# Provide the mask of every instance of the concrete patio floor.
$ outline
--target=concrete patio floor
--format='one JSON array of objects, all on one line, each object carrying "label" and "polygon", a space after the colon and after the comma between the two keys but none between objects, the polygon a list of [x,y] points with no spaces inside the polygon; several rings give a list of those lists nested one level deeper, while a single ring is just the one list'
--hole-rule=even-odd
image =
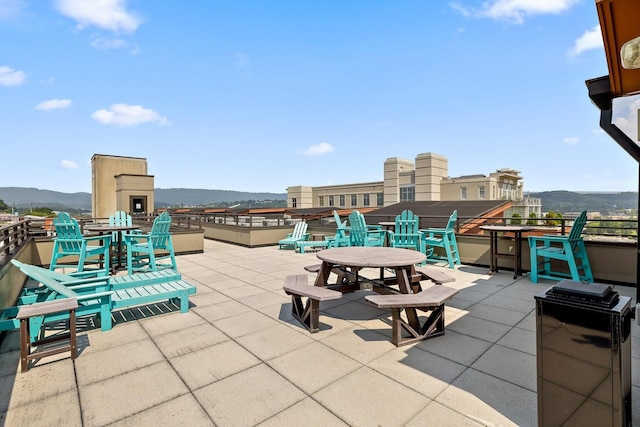
[{"label": "concrete patio floor", "polygon": [[[366,290],[344,295],[342,299],[321,303],[321,332],[311,335],[291,317],[291,299],[281,290],[285,275],[304,273],[303,266],[319,262],[314,253],[297,254],[274,247],[252,249],[206,240],[204,254],[178,256],[178,271],[198,288],[189,313],[181,315],[175,306],[152,305],[116,313],[114,327],[107,333],[93,328],[91,319],[79,320],[79,356],[74,362],[64,354],[43,359],[26,373],[20,373],[18,332],[7,333],[0,346],[0,425],[13,426],[179,426],[537,426],[537,416],[534,295],[549,288],[554,282],[532,284],[527,276],[515,280],[508,271],[488,275],[485,267],[460,266],[446,271],[456,277],[456,282],[448,284],[461,292],[446,305],[446,335],[398,348],[391,343],[390,311],[376,309],[364,301]],[[634,320],[632,324],[633,402],[634,425],[640,425],[640,348],[637,343],[640,329]],[[622,295],[635,296],[634,288],[616,287]]]}]

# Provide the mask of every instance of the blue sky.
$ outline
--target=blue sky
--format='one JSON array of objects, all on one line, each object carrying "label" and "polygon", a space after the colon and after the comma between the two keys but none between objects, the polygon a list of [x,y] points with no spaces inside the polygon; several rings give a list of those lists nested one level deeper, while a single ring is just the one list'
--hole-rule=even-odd
[{"label": "blue sky", "polygon": [[[132,0],[0,0],[0,144],[3,162],[0,186],[32,187],[67,192],[91,191],[90,159],[94,153],[146,158],[157,188],[197,188],[282,193],[292,185],[326,185],[383,180],[383,162],[390,157],[414,159],[418,153],[433,152],[449,158],[449,176],[490,173],[505,167],[521,170],[526,191],[638,191],[638,164],[598,127],[599,111],[588,98],[585,80],[608,74],[594,0],[277,0],[196,0],[182,1]],[[636,139],[638,101],[627,97],[616,106],[616,121]]]}]

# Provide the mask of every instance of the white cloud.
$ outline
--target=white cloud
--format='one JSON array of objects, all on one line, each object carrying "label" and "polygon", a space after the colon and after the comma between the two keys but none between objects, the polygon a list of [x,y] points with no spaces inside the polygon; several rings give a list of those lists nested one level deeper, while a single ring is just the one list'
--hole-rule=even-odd
[{"label": "white cloud", "polygon": [[98,122],[106,125],[111,124],[124,127],[131,126],[135,126],[144,123],[155,122],[161,125],[169,124],[169,120],[151,109],[147,109],[139,105],[131,105],[120,103],[111,105],[110,109],[102,109],[93,113],[92,116]]},{"label": "white cloud", "polygon": [[78,168],[78,166],[76,162],[69,160],[62,160],[60,163],[60,167],[64,169],[74,169]]},{"label": "white cloud", "polygon": [[587,50],[603,47],[603,42],[601,30],[600,25],[596,25],[593,29],[587,31],[580,37],[576,40],[573,47],[569,52],[569,56],[578,56],[583,52]]},{"label": "white cloud", "polygon": [[54,99],[50,100],[44,101],[38,104],[35,108],[37,110],[42,110],[47,111],[57,109],[63,109],[68,107],[71,103],[71,99]]},{"label": "white cloud", "polygon": [[563,139],[563,142],[568,145],[574,145],[578,143],[579,142],[579,138],[577,137],[568,137]]},{"label": "white cloud", "polygon": [[308,156],[316,156],[326,154],[334,151],[334,147],[331,145],[325,142],[324,142],[317,145],[314,145],[310,147],[304,151],[304,154]]},{"label": "white cloud", "polygon": [[504,20],[518,24],[522,24],[527,16],[539,14],[555,14],[563,12],[579,2],[579,0],[491,0],[483,3],[481,9],[474,9],[463,6],[457,3],[453,3],[449,6],[466,16],[471,15],[499,20]]},{"label": "white cloud", "polygon": [[5,86],[17,86],[22,84],[26,79],[25,73],[23,71],[15,70],[7,66],[0,66],[0,85]]},{"label": "white cloud", "polygon": [[108,31],[129,33],[135,31],[142,22],[141,18],[131,11],[126,10],[127,0],[96,0],[92,1],[82,0],[56,0],[56,7],[60,13],[76,21],[79,29],[89,26],[94,26]]},{"label": "white cloud", "polygon": [[97,35],[93,35],[90,42],[91,46],[99,50],[105,50],[126,48],[130,45],[124,40],[120,39],[110,39],[102,37]]}]

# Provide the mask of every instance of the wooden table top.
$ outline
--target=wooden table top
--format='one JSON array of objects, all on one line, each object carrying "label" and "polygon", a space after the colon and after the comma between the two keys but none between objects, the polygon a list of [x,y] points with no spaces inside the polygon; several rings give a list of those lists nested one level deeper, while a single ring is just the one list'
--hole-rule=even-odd
[{"label": "wooden table top", "polygon": [[480,226],[480,229],[489,231],[504,232],[516,232],[531,231],[535,229],[535,227],[529,226],[507,225],[487,225],[485,226]]},{"label": "wooden table top", "polygon": [[426,260],[425,254],[417,251],[402,248],[382,247],[339,247],[321,251],[316,254],[317,258],[323,261],[333,264],[354,267],[374,267],[376,268],[387,267],[391,268],[408,266],[421,263]]},{"label": "wooden table top", "polygon": [[118,231],[135,230],[140,228],[138,226],[114,225],[104,224],[88,224],[83,227],[89,231]]}]

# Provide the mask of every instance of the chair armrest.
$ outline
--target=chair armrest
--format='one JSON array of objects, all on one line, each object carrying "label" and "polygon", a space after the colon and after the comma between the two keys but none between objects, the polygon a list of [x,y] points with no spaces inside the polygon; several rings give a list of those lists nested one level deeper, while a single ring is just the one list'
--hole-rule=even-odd
[{"label": "chair armrest", "polygon": [[557,243],[567,242],[569,241],[568,236],[555,236],[549,235],[551,236],[529,236],[528,238],[531,245],[531,242],[538,242],[538,241],[546,243],[556,242]]},{"label": "chair armrest", "polygon": [[95,299],[101,299],[106,297],[110,299],[111,297],[114,293],[114,291],[106,291],[102,292],[97,292],[89,294],[80,295],[76,296],[79,302],[81,301]]},{"label": "chair armrest", "polygon": [[90,242],[88,241],[106,240],[105,245],[109,245],[111,241],[111,237],[113,237],[109,234],[105,234],[103,235],[87,236],[83,238],[84,240]]}]

